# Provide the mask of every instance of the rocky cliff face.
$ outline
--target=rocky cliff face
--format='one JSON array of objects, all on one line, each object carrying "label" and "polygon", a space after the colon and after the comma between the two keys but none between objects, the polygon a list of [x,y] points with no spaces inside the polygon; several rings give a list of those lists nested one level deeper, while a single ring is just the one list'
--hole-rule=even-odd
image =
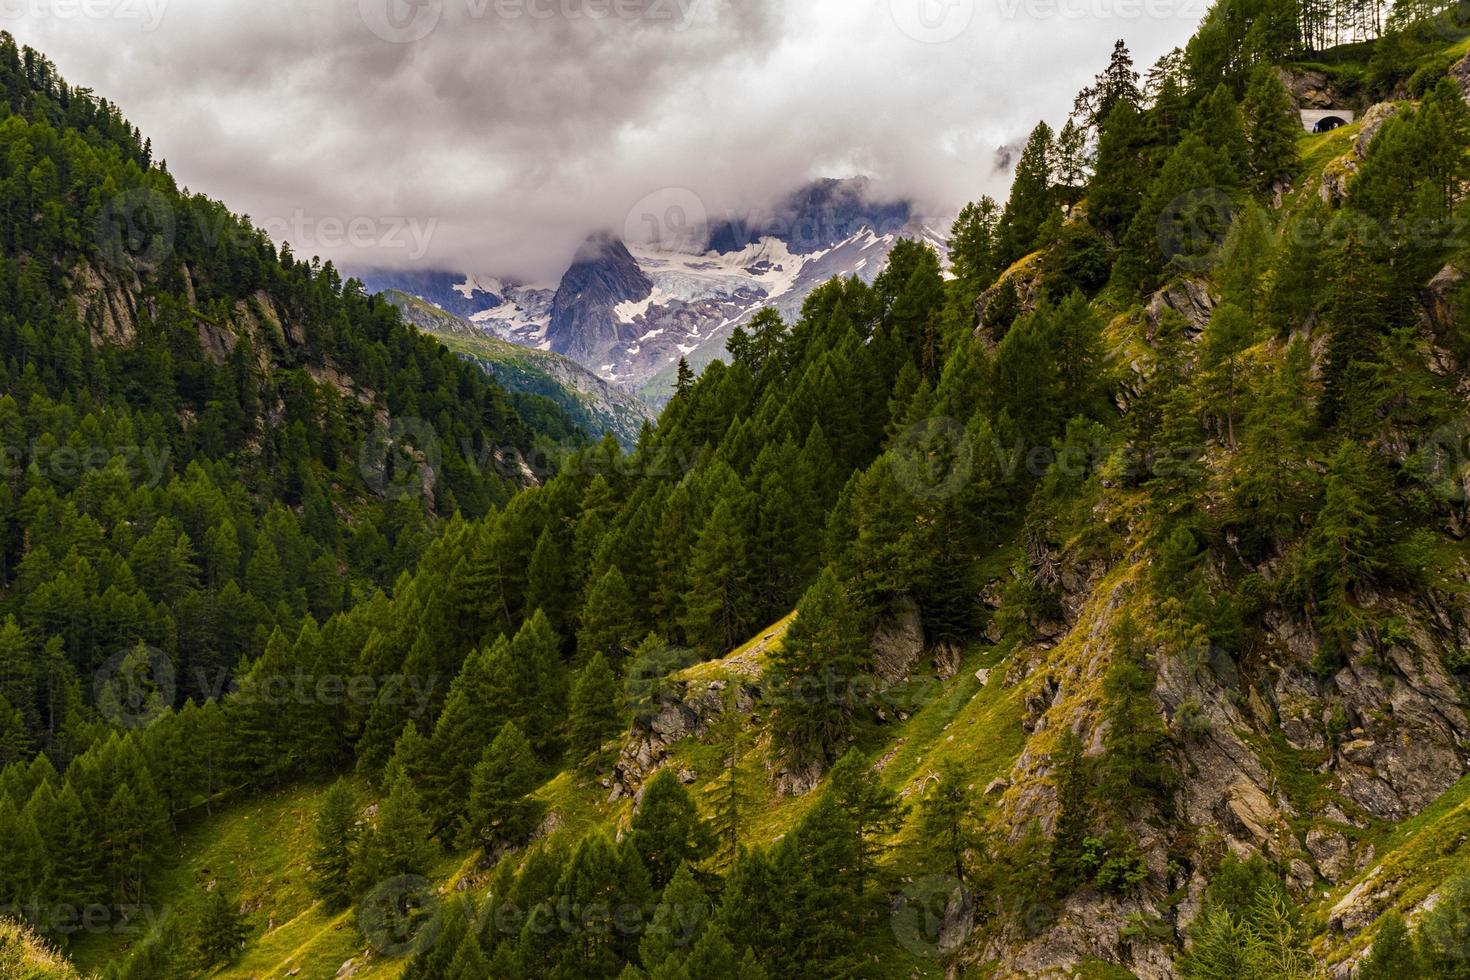
[{"label": "rocky cliff face", "polygon": [[616,308],[623,303],[636,303],[650,296],[654,286],[622,241],[602,232],[591,237],[579,250],[553,298],[547,335],[552,350],[570,357],[585,365],[591,365],[617,344],[634,339],[631,328],[616,315]]}]

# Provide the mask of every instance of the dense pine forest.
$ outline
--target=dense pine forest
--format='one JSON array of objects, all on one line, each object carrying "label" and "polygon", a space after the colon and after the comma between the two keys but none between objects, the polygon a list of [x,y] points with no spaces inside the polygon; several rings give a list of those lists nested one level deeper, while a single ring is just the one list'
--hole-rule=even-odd
[{"label": "dense pine forest", "polygon": [[[298,259],[217,203],[182,190],[114,105],[64,83],[41,54],[0,40],[0,448],[0,911],[0,968],[147,980],[193,977],[614,978],[1009,976],[1256,978],[1470,976],[1470,803],[1466,433],[1470,34],[1458,8],[1222,0],[1187,47],[1140,71],[1122,41],[1061,126],[1038,123],[1021,154],[1009,198],[966,206],[945,254],[902,240],[875,282],[837,278],[812,294],[793,323],[768,310],[734,333],[725,360],[680,376],[675,397],[631,452],[578,438],[554,405],[514,400],[328,264]],[[1351,126],[1309,135],[1297,114],[1308,98],[1356,112]]]}]

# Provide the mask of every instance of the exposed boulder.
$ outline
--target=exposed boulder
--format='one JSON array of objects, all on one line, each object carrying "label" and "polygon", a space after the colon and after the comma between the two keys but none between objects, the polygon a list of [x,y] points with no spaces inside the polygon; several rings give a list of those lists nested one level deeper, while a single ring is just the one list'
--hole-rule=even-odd
[{"label": "exposed boulder", "polygon": [[1150,337],[1157,330],[1166,309],[1174,311],[1183,317],[1191,334],[1196,334],[1204,330],[1219,300],[1204,279],[1190,277],[1174,281],[1151,296],[1145,310],[1145,319],[1149,326]]},{"label": "exposed boulder", "polygon": [[1421,294],[1422,322],[1438,341],[1443,344],[1450,336],[1455,328],[1459,312],[1456,308],[1456,299],[1467,278],[1466,273],[1454,264],[1449,264],[1439,271],[1430,281]]},{"label": "exposed boulder", "polygon": [[905,598],[897,604],[895,609],[878,624],[871,638],[874,670],[882,681],[891,684],[905,679],[922,656],[925,649],[925,637],[919,608],[912,599]]},{"label": "exposed boulder", "polygon": [[1278,74],[1283,85],[1288,91],[1300,109],[1329,109],[1343,105],[1343,98],[1326,73],[1316,69],[1291,69],[1283,67],[1278,69]]},{"label": "exposed boulder", "polygon": [[1351,846],[1345,836],[1334,829],[1314,827],[1307,831],[1305,842],[1308,852],[1312,854],[1323,877],[1335,884],[1353,870]]},{"label": "exposed boulder", "polygon": [[[643,718],[637,719],[626,737],[613,771],[611,799],[616,800],[626,796],[636,796],[645,782],[667,760],[671,745],[688,738],[699,738],[707,734],[710,722],[724,711],[727,683],[719,678],[700,681],[678,681],[673,684],[656,711]],[[742,684],[737,694],[737,711],[750,712],[759,696],[758,688]]]}]

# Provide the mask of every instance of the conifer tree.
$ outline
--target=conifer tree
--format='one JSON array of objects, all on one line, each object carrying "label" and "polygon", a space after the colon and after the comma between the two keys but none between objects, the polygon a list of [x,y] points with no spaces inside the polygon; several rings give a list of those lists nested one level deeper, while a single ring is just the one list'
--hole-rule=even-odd
[{"label": "conifer tree", "polygon": [[349,783],[339,779],[324,795],[319,806],[313,836],[313,847],[311,857],[311,889],[329,910],[348,907],[352,898],[352,865],[357,836],[357,819],[355,795]]},{"label": "conifer tree", "polygon": [[1242,108],[1249,148],[1249,161],[1253,185],[1258,192],[1269,193],[1280,184],[1294,178],[1300,166],[1297,145],[1301,127],[1290,96],[1274,67],[1263,63],[1254,68]]},{"label": "conifer tree", "polygon": [[741,958],[718,925],[713,925],[703,933],[692,949],[684,965],[685,974],[690,977],[730,977],[739,980],[749,980],[749,975],[743,967]]},{"label": "conifer tree", "polygon": [[1428,974],[1401,915],[1396,910],[1390,910],[1381,918],[1370,952],[1358,963],[1357,980],[1424,980]]},{"label": "conifer tree", "polygon": [[399,771],[389,775],[388,797],[379,804],[375,826],[361,837],[354,864],[354,891],[364,893],[385,881],[404,875],[422,875],[429,870],[435,857],[435,847],[430,838],[431,826],[423,811],[418,793],[406,775]]},{"label": "conifer tree", "polygon": [[1088,176],[1087,167],[1086,129],[1069,117],[1058,135],[1054,148],[1054,158],[1052,169],[1061,201],[1070,213],[1084,191]]},{"label": "conifer tree", "polygon": [[655,889],[668,885],[681,862],[696,865],[711,853],[713,842],[690,794],[668,766],[657,772],[644,788],[641,802],[631,821],[626,841],[638,853]]},{"label": "conifer tree", "polygon": [[732,679],[726,693],[722,709],[712,725],[713,740],[720,750],[720,769],[715,778],[713,810],[710,823],[714,841],[721,864],[727,867],[734,863],[739,854],[742,841],[746,800],[744,785],[744,765],[748,739],[744,717],[739,710],[739,683]]},{"label": "conifer tree", "polygon": [[867,645],[858,616],[831,568],[824,569],[799,604],[797,616],[779,648],[771,652],[768,673],[774,727],[780,744],[798,760],[819,763],[831,761],[845,741],[861,703]]},{"label": "conifer tree", "polygon": [[1101,121],[1096,164],[1087,191],[1089,222],[1114,241],[1120,240],[1140,207],[1150,171],[1145,164],[1145,148],[1148,141],[1142,117],[1136,105],[1129,100],[1120,100]]},{"label": "conifer tree", "polygon": [[537,747],[542,758],[550,758],[560,753],[559,718],[567,701],[568,683],[560,652],[561,643],[544,612],[537,610],[523,624],[511,644],[511,657],[514,668],[515,681],[511,691],[519,726]]},{"label": "conifer tree", "polygon": [[478,841],[490,847],[519,845],[529,839],[545,814],[546,804],[529,796],[541,779],[535,754],[528,739],[513,722],[506,722],[473,770],[464,842],[468,847]]},{"label": "conifer tree", "polygon": [[690,558],[684,629],[692,642],[713,654],[721,654],[735,647],[742,639],[748,621],[749,577],[745,537],[731,500],[724,498],[718,500],[708,521],[700,533]]},{"label": "conifer tree", "polygon": [[1319,412],[1324,426],[1341,425],[1347,435],[1363,435],[1371,428],[1377,401],[1373,367],[1381,361],[1381,339],[1388,325],[1386,313],[1387,301],[1382,269],[1358,229],[1345,219],[1336,227],[1343,234],[1341,251],[1336,258],[1331,296],[1325,315],[1330,329],[1322,379],[1323,389]]},{"label": "conifer tree", "polygon": [[892,790],[884,785],[868,759],[856,750],[850,750],[833,766],[827,793],[850,821],[856,836],[854,850],[857,860],[853,868],[859,889],[865,888],[876,873],[881,856],[888,848],[888,840],[902,825],[907,809]]},{"label": "conifer tree", "polygon": [[465,813],[470,788],[470,774],[485,746],[494,736],[514,705],[524,705],[501,674],[503,666],[514,663],[509,644],[502,636],[492,649],[470,652],[459,675],[452,682],[447,700],[435,726],[429,750],[428,770],[423,781],[426,800],[439,828],[451,826]]},{"label": "conifer tree", "polygon": [[1237,421],[1243,410],[1243,400],[1246,393],[1246,367],[1242,356],[1254,339],[1255,326],[1247,314],[1233,305],[1223,304],[1214,311],[1204,335],[1201,362],[1204,406],[1207,412],[1223,421],[1223,433],[1226,446],[1233,451],[1237,446],[1236,431]]},{"label": "conifer tree", "polygon": [[1002,270],[1037,248],[1041,231],[1057,207],[1052,188],[1051,164],[1053,132],[1045,122],[1040,122],[1032,132],[1018,162],[1011,194],[997,226],[997,264]]},{"label": "conifer tree", "polygon": [[1118,104],[1127,103],[1136,107],[1140,102],[1139,75],[1134,68],[1133,58],[1124,40],[1120,39],[1115,42],[1107,68],[1095,78],[1093,84],[1080,92],[1075,101],[1073,114],[1085,121],[1088,126],[1097,127],[1104,121]]},{"label": "conifer tree", "polygon": [[680,357],[678,365],[675,386],[675,396],[686,396],[693,390],[695,383],[695,375],[686,358]]},{"label": "conifer tree", "polygon": [[710,898],[699,883],[687,863],[681,863],[663,891],[653,913],[650,924],[639,945],[639,957],[649,971],[669,970],[681,965],[706,927],[711,916]]},{"label": "conifer tree", "polygon": [[31,748],[31,740],[26,721],[20,710],[12,706],[4,696],[0,694],[0,768],[28,760]]},{"label": "conifer tree", "polygon": [[477,937],[473,932],[468,932],[461,942],[447,973],[446,980],[480,980],[484,978],[501,975],[492,972],[492,967]]},{"label": "conifer tree", "polygon": [[584,663],[600,653],[610,662],[621,663],[638,632],[633,598],[620,569],[615,565],[609,568],[593,587],[588,596],[582,612],[582,625],[577,638],[578,656]]},{"label": "conifer tree", "polygon": [[947,860],[957,882],[964,886],[968,877],[965,858],[971,842],[972,802],[963,771],[951,760],[942,761],[937,772],[937,781],[927,791],[920,802],[921,825],[925,839],[937,847]]},{"label": "conifer tree", "polygon": [[948,249],[951,270],[958,280],[967,284],[975,295],[992,282],[999,270],[998,266],[996,234],[1000,210],[999,205],[988,195],[977,202],[971,202],[962,209],[951,230]]},{"label": "conifer tree", "polygon": [[541,532],[533,552],[528,572],[526,592],[526,609],[532,612],[540,611],[545,614],[552,629],[560,635],[568,635],[567,628],[571,620],[572,606],[577,591],[570,563],[572,555],[567,541],[560,540],[548,526]]},{"label": "conifer tree", "polygon": [[1125,613],[1113,634],[1113,661],[1103,679],[1104,715],[1109,725],[1103,740],[1104,755],[1101,767],[1100,787],[1104,798],[1112,802],[1126,817],[1138,804],[1162,804],[1170,798],[1178,777],[1169,757],[1170,738],[1152,699],[1156,678],[1141,634],[1130,613]]},{"label": "conifer tree", "polygon": [[1090,773],[1084,756],[1082,743],[1073,730],[1067,729],[1062,734],[1058,749],[1052,760],[1057,799],[1057,813],[1050,857],[1050,867],[1060,891],[1064,893],[1081,884],[1085,871],[1080,864],[1084,843],[1090,829],[1092,808],[1090,804]]},{"label": "conifer tree", "polygon": [[617,679],[602,652],[594,654],[579,674],[571,692],[569,727],[569,744],[573,757],[580,761],[588,760],[600,751],[605,741],[618,732],[623,723],[621,700]]},{"label": "conifer tree", "polygon": [[45,872],[45,854],[41,839],[30,817],[17,809],[13,801],[7,796],[0,796],[0,838],[6,842],[4,848],[0,850],[0,905],[11,908],[23,908],[38,897],[38,890]]},{"label": "conifer tree", "polygon": [[239,956],[245,940],[250,930],[240,909],[238,901],[227,894],[223,883],[218,883],[202,900],[194,932],[194,943],[202,965],[209,967],[222,962],[233,963]]}]

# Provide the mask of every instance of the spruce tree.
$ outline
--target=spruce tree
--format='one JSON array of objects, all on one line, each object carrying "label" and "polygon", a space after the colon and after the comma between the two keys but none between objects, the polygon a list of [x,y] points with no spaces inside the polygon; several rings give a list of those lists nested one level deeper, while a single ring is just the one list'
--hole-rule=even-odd
[{"label": "spruce tree", "polygon": [[1237,422],[1244,409],[1244,400],[1247,390],[1246,365],[1242,355],[1254,340],[1255,325],[1246,313],[1231,304],[1223,304],[1214,311],[1204,335],[1201,356],[1203,406],[1208,413],[1221,421],[1225,444],[1232,452],[1237,446]]},{"label": "spruce tree", "polygon": [[999,218],[999,206],[991,197],[985,196],[978,202],[971,202],[962,209],[951,230],[948,249],[951,270],[958,280],[968,285],[975,296],[993,281],[998,271],[996,232]]},{"label": "spruce tree", "polygon": [[515,674],[515,682],[511,692],[519,725],[545,760],[560,753],[559,723],[568,695],[568,682],[560,651],[561,644],[544,612],[537,610],[523,624],[511,644],[511,656]]},{"label": "spruce tree", "polygon": [[451,686],[447,700],[435,726],[430,747],[429,770],[424,781],[426,800],[438,828],[450,827],[465,813],[470,787],[470,775],[485,746],[494,736],[514,706],[525,704],[500,674],[505,665],[513,663],[510,645],[502,636],[491,650],[472,651]]},{"label": "spruce tree", "polygon": [[708,856],[714,844],[688,791],[668,766],[657,772],[644,788],[640,804],[632,819],[626,841],[638,853],[654,887],[662,888],[668,884],[681,862],[696,865]]},{"label": "spruce tree", "polygon": [[748,739],[744,716],[739,710],[739,681],[730,679],[722,709],[711,727],[713,741],[720,751],[720,768],[713,785],[714,796],[711,829],[720,862],[725,868],[734,863],[739,854],[744,832],[744,811],[746,802],[744,770]]},{"label": "spruce tree", "polygon": [[233,963],[238,957],[250,929],[239,907],[239,902],[227,894],[223,883],[218,883],[202,900],[194,930],[194,944],[202,966],[209,967],[221,963]]},{"label": "spruce tree", "polygon": [[1390,910],[1381,918],[1370,952],[1360,961],[1356,980],[1425,980],[1429,975],[1401,915],[1396,910]]},{"label": "spruce tree", "polygon": [[472,772],[468,814],[463,841],[466,846],[482,843],[489,847],[520,845],[527,841],[540,822],[546,810],[545,804],[528,796],[540,782],[540,769],[530,742],[514,723],[507,721]]},{"label": "spruce tree", "polygon": [[484,952],[476,935],[470,931],[462,940],[447,973],[446,980],[477,980],[500,975],[492,972],[491,964]]},{"label": "spruce tree", "polygon": [[749,576],[745,536],[731,500],[720,499],[699,535],[690,559],[684,628],[691,641],[711,654],[721,654],[733,648],[741,641],[748,624]]},{"label": "spruce tree", "polygon": [[1283,85],[1276,69],[1268,64],[1260,64],[1254,69],[1242,108],[1249,148],[1249,162],[1253,185],[1258,192],[1269,193],[1279,185],[1294,178],[1300,166],[1298,144],[1301,128],[1290,94]]},{"label": "spruce tree", "polygon": [[706,927],[711,916],[709,895],[696,879],[688,864],[681,863],[662,893],[653,913],[649,926],[639,945],[639,957],[648,971],[668,970],[680,966]]},{"label": "spruce tree", "polygon": [[620,570],[614,565],[596,582],[589,594],[582,612],[582,625],[577,637],[578,657],[585,663],[599,653],[611,662],[620,663],[637,635],[637,618],[632,595]]},{"label": "spruce tree", "polygon": [[418,793],[403,772],[396,772],[389,776],[388,796],[379,804],[375,826],[362,836],[355,858],[353,875],[355,892],[364,893],[386,881],[405,875],[423,875],[429,870],[436,857],[436,849],[430,837],[431,825],[423,810]]},{"label": "spruce tree", "polygon": [[569,745],[573,758],[580,763],[592,759],[601,749],[605,741],[617,733],[623,725],[621,693],[615,676],[602,652],[594,654],[579,674],[571,692],[569,723]]},{"label": "spruce tree", "polygon": [[1115,242],[1120,240],[1140,207],[1150,173],[1145,163],[1145,148],[1148,141],[1143,121],[1136,104],[1122,99],[1101,122],[1096,164],[1087,188],[1088,211],[1087,218],[1096,228]]},{"label": "spruce tree", "polygon": [[862,705],[866,679],[867,643],[858,616],[833,571],[825,568],[800,602],[796,618],[778,648],[770,651],[767,675],[773,727],[779,744],[800,763],[832,761],[850,733],[856,713]]},{"label": "spruce tree", "polygon": [[940,763],[937,773],[937,781],[927,790],[920,803],[921,828],[925,839],[940,850],[953,872],[957,882],[964,886],[968,876],[965,859],[971,843],[972,831],[970,824],[973,814],[973,804],[963,771],[951,760],[946,759]]},{"label": "spruce tree", "polygon": [[1115,42],[1107,68],[1096,77],[1092,85],[1082,90],[1075,100],[1073,114],[1084,120],[1088,126],[1098,127],[1120,103],[1126,103],[1136,107],[1140,102],[1141,96],[1138,86],[1140,76],[1134,68],[1133,58],[1124,40],[1120,39]]},{"label": "spruce tree", "polygon": [[1092,808],[1090,800],[1091,776],[1081,741],[1070,728],[1062,733],[1058,748],[1051,760],[1057,799],[1057,813],[1050,855],[1050,867],[1059,892],[1066,893],[1083,883],[1086,871],[1080,861],[1091,824]]},{"label": "spruce tree", "polygon": [[1042,229],[1057,207],[1052,188],[1051,164],[1053,132],[1045,122],[1040,122],[1032,132],[1018,162],[1010,197],[999,221],[997,229],[998,268],[1004,269],[1035,249]]},{"label": "spruce tree", "polygon": [[357,805],[351,785],[344,780],[338,780],[324,795],[319,805],[313,835],[313,847],[311,857],[311,885],[313,893],[330,909],[346,908],[352,901],[351,873],[357,837]]},{"label": "spruce tree", "polygon": [[1087,168],[1086,130],[1070,117],[1059,133],[1053,149],[1054,157],[1052,169],[1060,198],[1069,214],[1084,193],[1088,175]]},{"label": "spruce tree", "polygon": [[540,534],[533,552],[528,572],[525,603],[527,611],[544,613],[552,629],[560,635],[567,635],[577,588],[571,566],[572,555],[567,541],[559,539],[548,526]]},{"label": "spruce tree", "polygon": [[37,898],[45,870],[45,851],[40,837],[29,815],[18,810],[9,796],[0,796],[0,839],[5,841],[5,847],[0,849],[0,907],[22,909]]},{"label": "spruce tree", "polygon": [[857,750],[850,750],[833,767],[826,793],[849,819],[856,836],[854,851],[857,857],[854,869],[859,889],[865,888],[875,876],[882,856],[889,847],[888,841],[902,825],[908,808],[901,803],[896,793],[884,784],[869,759]]},{"label": "spruce tree", "polygon": [[1156,678],[1141,632],[1130,614],[1126,611],[1113,632],[1113,660],[1103,679],[1104,716],[1109,724],[1103,739],[1104,752],[1099,783],[1103,795],[1125,818],[1140,806],[1165,804],[1171,797],[1179,776],[1171,760],[1169,735],[1152,699]]}]

